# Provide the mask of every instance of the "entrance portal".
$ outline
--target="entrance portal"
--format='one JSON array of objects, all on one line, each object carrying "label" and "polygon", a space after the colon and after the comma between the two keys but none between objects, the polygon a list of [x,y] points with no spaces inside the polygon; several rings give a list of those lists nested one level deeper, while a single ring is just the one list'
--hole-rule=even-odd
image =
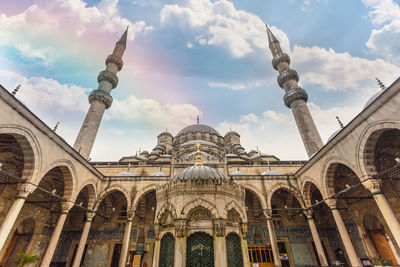
[{"label": "entrance portal", "polygon": [[191,234],[187,240],[186,259],[186,267],[214,267],[214,256],[213,241],[213,237],[205,233],[201,232],[196,232],[198,233]]}]

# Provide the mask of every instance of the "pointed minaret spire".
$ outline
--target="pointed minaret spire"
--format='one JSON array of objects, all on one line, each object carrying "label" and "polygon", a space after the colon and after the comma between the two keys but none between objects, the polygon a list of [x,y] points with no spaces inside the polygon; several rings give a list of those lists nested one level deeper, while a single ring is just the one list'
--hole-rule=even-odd
[{"label": "pointed minaret spire", "polygon": [[378,84],[381,89],[381,90],[385,90],[386,88],[386,86],[380,81],[381,80],[375,77],[376,80]]},{"label": "pointed minaret spire", "polygon": [[105,109],[108,109],[112,104],[113,99],[110,94],[111,90],[117,86],[118,80],[116,73],[122,69],[123,63],[122,59],[126,46],[127,34],[128,28],[127,28],[121,38],[116,44],[112,54],[107,57],[106,62],[106,69],[100,72],[97,78],[99,84],[97,89],[92,91],[89,96],[90,107],[76,140],[74,145],[74,149],[79,152],[83,157],[88,158],[91,152]]},{"label": "pointed minaret spire", "polygon": [[339,117],[337,115],[336,118],[338,122],[341,129],[345,128],[344,127],[344,126]]},{"label": "pointed minaret spire", "polygon": [[268,26],[266,25],[267,34],[269,43],[269,47],[273,56],[272,63],[274,69],[278,71],[279,75],[277,80],[280,87],[284,89],[285,93],[284,98],[284,102],[287,107],[291,109],[304,144],[309,157],[317,151],[323,146],[322,140],[316,127],[307,105],[308,96],[305,90],[298,86],[299,77],[296,71],[290,68],[290,56],[282,51],[280,44]]}]

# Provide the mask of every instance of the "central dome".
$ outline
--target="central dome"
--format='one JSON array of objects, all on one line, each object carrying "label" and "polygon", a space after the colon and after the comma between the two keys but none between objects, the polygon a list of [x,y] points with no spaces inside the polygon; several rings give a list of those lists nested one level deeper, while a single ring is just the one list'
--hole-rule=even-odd
[{"label": "central dome", "polygon": [[225,176],[219,171],[213,168],[206,166],[202,166],[204,165],[199,166],[195,165],[187,168],[177,173],[173,179],[173,181],[211,181],[213,182],[218,181],[222,181],[226,180]]},{"label": "central dome", "polygon": [[180,131],[178,132],[177,136],[184,134],[195,132],[205,132],[207,133],[219,135],[219,133],[213,128],[207,125],[201,124],[192,124],[194,125],[190,125],[184,128]]}]

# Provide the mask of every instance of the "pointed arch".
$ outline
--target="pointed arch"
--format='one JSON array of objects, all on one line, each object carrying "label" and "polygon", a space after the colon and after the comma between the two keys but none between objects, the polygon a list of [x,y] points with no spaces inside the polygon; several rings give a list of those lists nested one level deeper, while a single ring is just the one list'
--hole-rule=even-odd
[{"label": "pointed arch", "polygon": [[227,218],[228,212],[232,209],[234,209],[240,216],[241,222],[247,222],[247,216],[245,214],[236,202],[232,200],[232,201],[227,204],[226,205],[224,209],[224,213],[222,215],[223,218]]},{"label": "pointed arch", "polygon": [[267,204],[265,196],[265,194],[264,194],[257,188],[255,186],[248,183],[245,183],[241,185],[247,190],[254,194],[258,199],[261,205],[262,209],[267,209]]},{"label": "pointed arch", "polygon": [[96,188],[92,181],[89,181],[82,185],[75,195],[72,201],[75,202],[76,202],[80,193],[86,188],[88,192],[88,198],[87,209],[93,209],[94,207],[93,208],[96,198]]},{"label": "pointed arch", "polygon": [[159,186],[158,184],[151,184],[144,187],[144,188],[137,193],[136,194],[133,199],[131,209],[133,211],[135,211],[139,202],[141,198],[141,197],[145,195],[151,191],[156,191],[156,189],[160,187]]},{"label": "pointed arch", "polygon": [[302,188],[301,190],[303,197],[306,206],[309,207],[312,205],[311,200],[311,188],[313,184],[320,192],[322,192],[321,188],[318,187],[314,180],[310,178],[306,178],[303,182]]},{"label": "pointed arch", "polygon": [[105,190],[99,197],[95,202],[93,211],[97,211],[102,201],[106,196],[114,191],[116,191],[121,193],[124,195],[127,202],[127,207],[130,207],[131,201],[130,195],[128,191],[123,187],[119,185],[113,185]]},{"label": "pointed arch", "polygon": [[380,121],[373,124],[367,126],[361,135],[357,144],[357,166],[361,171],[362,175],[358,176],[362,179],[377,174],[376,168],[374,162],[374,150],[376,145],[379,138],[382,133],[388,130],[396,129],[400,130],[400,121]]},{"label": "pointed arch", "polygon": [[183,208],[181,214],[182,218],[186,218],[190,211],[194,208],[199,206],[203,207],[209,211],[210,211],[214,219],[215,218],[220,218],[217,210],[215,205],[210,202],[200,198],[197,199],[192,201],[186,204]]},{"label": "pointed arch", "polygon": [[167,202],[162,206],[158,212],[157,216],[156,217],[155,222],[156,224],[159,223],[164,213],[164,212],[168,211],[171,212],[173,219],[176,219],[177,217],[176,210],[174,206],[170,203]]},{"label": "pointed arch", "polygon": [[31,182],[37,177],[40,170],[42,166],[42,162],[41,149],[38,141],[33,133],[28,129],[17,125],[7,124],[0,126],[0,134],[9,135],[15,138],[21,147],[24,160],[24,166],[21,178],[27,181]]},{"label": "pointed arch", "polygon": [[323,189],[321,193],[325,199],[326,198],[330,197],[335,194],[334,181],[334,174],[336,169],[340,164],[345,166],[347,167],[355,173],[359,180],[362,174],[361,173],[356,167],[346,160],[340,157],[331,157],[325,161],[324,165],[323,165],[321,177],[323,177]]},{"label": "pointed arch", "polygon": [[272,198],[275,192],[276,192],[281,189],[282,189],[288,192],[294,196],[297,200],[300,205],[301,208],[305,208],[304,203],[302,197],[299,193],[299,192],[294,191],[287,183],[277,183],[279,184],[275,184],[269,191],[267,195],[267,201],[268,209],[272,209]]}]

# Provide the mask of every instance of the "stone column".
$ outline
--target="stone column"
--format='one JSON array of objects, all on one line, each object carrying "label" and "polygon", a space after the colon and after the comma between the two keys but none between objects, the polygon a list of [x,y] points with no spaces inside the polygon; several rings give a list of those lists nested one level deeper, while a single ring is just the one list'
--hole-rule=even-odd
[{"label": "stone column", "polygon": [[366,188],[370,191],[374,198],[378,207],[382,214],[388,226],[388,227],[392,234],[398,246],[400,246],[400,224],[389,204],[386,198],[381,190],[381,186],[380,182],[376,181],[377,180],[373,181],[370,180],[364,183],[364,184]]},{"label": "stone column", "polygon": [[385,236],[387,241],[388,241],[388,243],[396,259],[397,263],[400,263],[400,256],[397,252],[397,250],[396,250],[394,245],[390,237],[388,237],[390,236],[386,234]]},{"label": "stone column", "polygon": [[23,206],[26,199],[36,188],[36,186],[32,184],[26,183],[22,184],[20,184],[17,190],[17,194],[14,201],[7,214],[7,215],[0,228],[0,251],[2,251],[3,247],[12,228]]},{"label": "stone column", "polygon": [[350,261],[350,265],[354,267],[358,267],[362,266],[360,259],[358,257],[354,247],[351,240],[344,223],[339,211],[336,206],[335,204],[330,204],[332,205],[329,205],[333,215],[336,224],[341,238],[348,257]]},{"label": "stone column", "polygon": [[83,255],[84,250],[87,240],[91,225],[93,218],[95,215],[95,213],[93,212],[89,212],[87,213],[86,214],[86,221],[83,230],[75,256],[72,267],[79,267],[80,265],[81,259]]},{"label": "stone column", "polygon": [[130,215],[130,217],[128,212],[127,224],[126,222],[126,224],[124,236],[123,241],[120,258],[119,263],[119,267],[125,267],[126,265],[127,258],[129,247],[131,230],[132,226],[133,215]]},{"label": "stone column", "polygon": [[73,206],[73,202],[62,202],[61,205],[61,213],[58,219],[55,227],[50,241],[47,247],[39,267],[48,267],[50,264],[56,248],[66,219],[67,215],[69,211]]},{"label": "stone column", "polygon": [[225,229],[226,224],[225,220],[221,219],[215,219],[214,222],[214,243],[215,251],[214,249],[215,261],[215,265],[218,266],[227,266],[227,257],[226,240],[225,236],[226,228]]},{"label": "stone column", "polygon": [[160,226],[159,224],[155,224],[155,240],[153,257],[153,261],[152,266],[154,267],[158,267],[159,263],[160,251]]},{"label": "stone column", "polygon": [[274,229],[273,221],[271,216],[267,216],[267,222],[270,240],[271,245],[274,259],[274,262],[276,267],[280,267],[282,266],[280,258],[279,247],[278,249],[277,241]]},{"label": "stone column", "polygon": [[307,214],[307,219],[313,239],[318,255],[317,256],[319,259],[321,266],[329,266],[323,247],[319,236],[318,231],[316,227],[315,222],[313,218],[311,213],[309,214]]},{"label": "stone column", "polygon": [[174,223],[176,236],[175,243],[175,251],[174,262],[174,266],[178,266],[185,267],[186,265],[186,220],[184,219],[176,219]]},{"label": "stone column", "polygon": [[241,223],[241,245],[242,249],[243,265],[245,267],[250,267],[250,262],[248,253],[247,236],[247,223]]}]

